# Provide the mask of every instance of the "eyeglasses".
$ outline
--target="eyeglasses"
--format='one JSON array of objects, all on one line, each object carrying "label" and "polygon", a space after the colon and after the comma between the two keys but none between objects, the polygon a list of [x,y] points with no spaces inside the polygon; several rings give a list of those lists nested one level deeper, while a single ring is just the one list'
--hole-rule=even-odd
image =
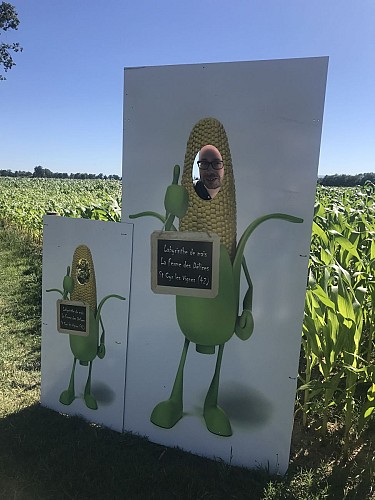
[{"label": "eyeglasses", "polygon": [[200,170],[206,170],[209,168],[210,164],[214,170],[219,170],[223,168],[223,161],[221,160],[213,160],[212,162],[205,160],[200,160],[202,161],[197,161],[197,164]]}]

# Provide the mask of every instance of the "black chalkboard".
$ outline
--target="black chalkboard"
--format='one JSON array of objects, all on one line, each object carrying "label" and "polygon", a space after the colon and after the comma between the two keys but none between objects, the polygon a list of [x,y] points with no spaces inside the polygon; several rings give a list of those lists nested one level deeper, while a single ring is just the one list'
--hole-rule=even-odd
[{"label": "black chalkboard", "polygon": [[61,300],[57,301],[57,330],[62,333],[66,333],[74,335],[88,336],[89,332],[89,306],[81,302]]},{"label": "black chalkboard", "polygon": [[196,232],[154,232],[151,237],[152,255],[152,277],[151,282],[152,290],[156,293],[166,293],[180,295],[215,297],[218,291],[218,266],[220,241],[218,235]]}]

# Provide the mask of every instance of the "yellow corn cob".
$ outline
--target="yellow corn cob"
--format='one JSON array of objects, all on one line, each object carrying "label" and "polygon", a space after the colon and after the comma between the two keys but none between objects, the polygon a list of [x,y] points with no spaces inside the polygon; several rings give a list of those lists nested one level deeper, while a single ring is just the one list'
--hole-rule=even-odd
[{"label": "yellow corn cob", "polygon": [[[216,118],[204,118],[193,127],[188,140],[184,163],[184,168],[181,183],[188,191],[189,197],[189,205],[187,213],[180,221],[179,230],[184,231],[204,231],[217,233],[227,249],[232,261],[235,255],[236,243],[236,207],[235,188],[231,156],[227,136],[223,126]],[[211,200],[203,200],[196,194],[192,182],[192,171],[195,158],[202,147],[209,144],[215,146],[221,153],[224,164],[224,176],[222,186],[218,194]]]},{"label": "yellow corn cob", "polygon": [[[73,291],[71,294],[71,300],[76,301],[81,301],[89,305],[94,313],[96,311],[97,303],[95,274],[93,261],[90,249],[85,245],[80,245],[75,250],[72,263],[72,271],[71,275],[73,280]],[[82,278],[82,268],[88,271],[84,276],[85,279]]]}]

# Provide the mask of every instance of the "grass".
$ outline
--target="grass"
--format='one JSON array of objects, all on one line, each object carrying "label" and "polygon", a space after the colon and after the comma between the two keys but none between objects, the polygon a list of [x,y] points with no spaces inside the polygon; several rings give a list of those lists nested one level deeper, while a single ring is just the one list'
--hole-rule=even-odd
[{"label": "grass", "polygon": [[35,402],[39,398],[40,374],[41,288],[41,251],[14,236],[2,232],[0,242],[1,255],[0,268],[0,281],[1,285],[0,300],[0,381],[1,390],[0,403],[0,417],[13,413]]},{"label": "grass", "polygon": [[342,426],[331,423],[328,436],[322,440],[318,431],[312,427],[306,431],[302,427],[298,416],[294,428],[290,466],[286,478],[270,477],[265,470],[251,471],[198,457],[180,450],[156,445],[143,438],[129,433],[119,434],[76,418],[54,412],[39,406],[40,369],[41,251],[14,235],[6,233],[0,229],[0,377],[0,499],[176,499],[304,499],[308,500],[333,499],[375,499],[374,425],[356,440],[346,455],[342,448]]}]

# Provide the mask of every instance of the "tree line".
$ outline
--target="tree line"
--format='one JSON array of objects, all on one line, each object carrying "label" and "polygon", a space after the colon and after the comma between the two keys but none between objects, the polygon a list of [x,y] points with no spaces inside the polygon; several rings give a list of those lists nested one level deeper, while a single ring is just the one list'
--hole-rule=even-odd
[{"label": "tree line", "polygon": [[375,173],[372,172],[368,173],[362,173],[354,175],[342,174],[327,175],[318,179],[318,184],[325,186],[346,187],[363,186],[366,182],[370,182],[375,184]]},{"label": "tree line", "polygon": [[97,174],[81,173],[65,173],[53,172],[47,168],[44,168],[41,166],[34,167],[34,172],[24,171],[19,170],[13,171],[9,169],[4,169],[0,170],[0,176],[13,177],[47,178],[70,179],[88,179],[121,180],[122,178],[116,174],[106,175],[102,173]]},{"label": "tree line", "polygon": [[[35,166],[33,172],[17,170],[13,172],[11,169],[4,169],[0,170],[0,176],[13,177],[26,177],[72,179],[89,179],[120,180],[123,178],[115,174],[105,175],[102,173],[97,174],[85,173],[65,173],[53,172],[47,168],[43,168],[42,166]],[[362,173],[354,175],[342,174],[326,175],[323,177],[318,178],[318,184],[325,186],[347,187],[362,186],[367,182],[375,183],[375,173],[372,172],[368,173]]]}]

